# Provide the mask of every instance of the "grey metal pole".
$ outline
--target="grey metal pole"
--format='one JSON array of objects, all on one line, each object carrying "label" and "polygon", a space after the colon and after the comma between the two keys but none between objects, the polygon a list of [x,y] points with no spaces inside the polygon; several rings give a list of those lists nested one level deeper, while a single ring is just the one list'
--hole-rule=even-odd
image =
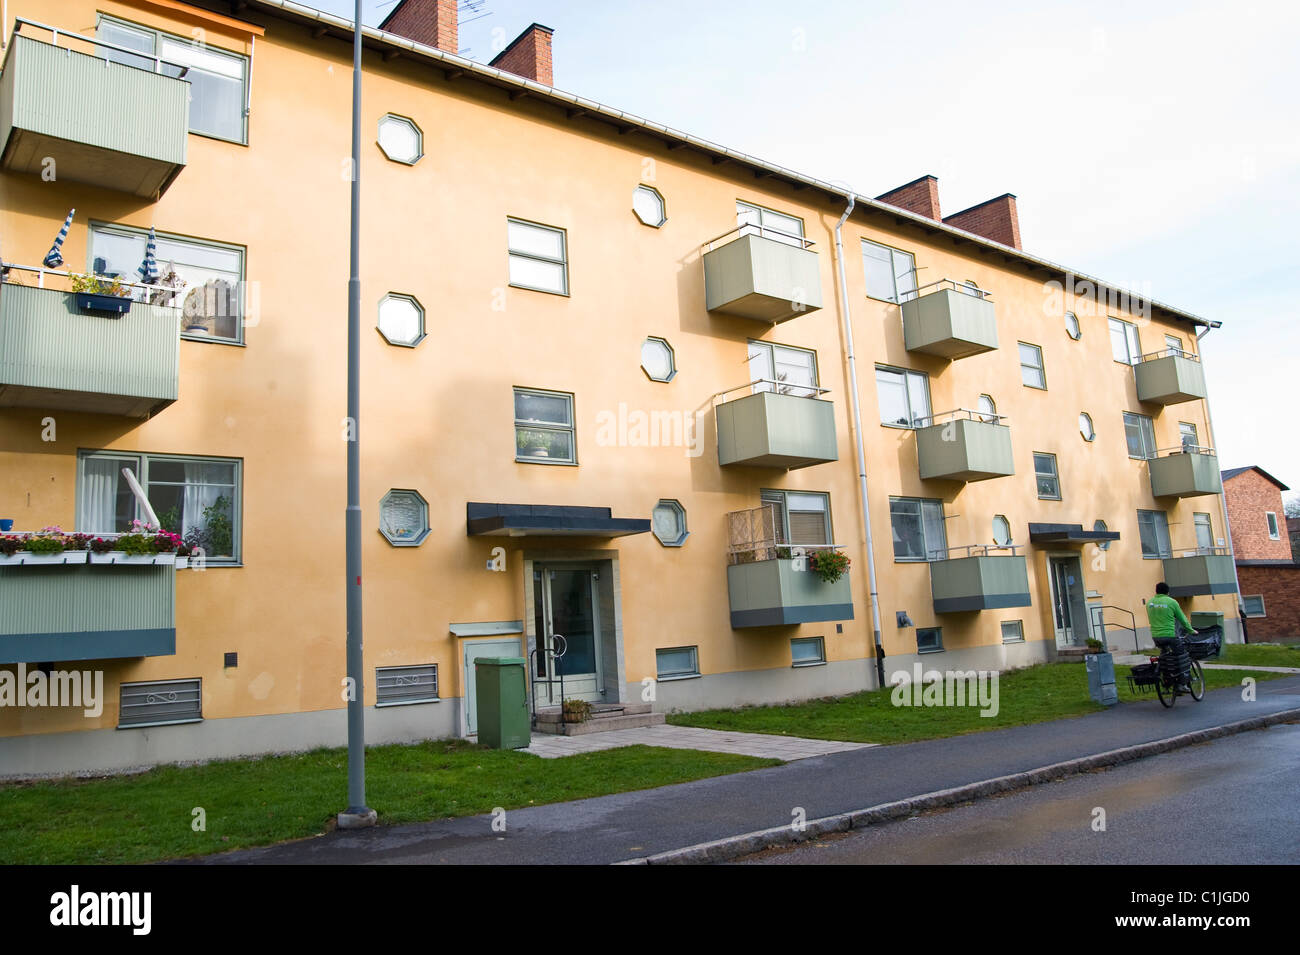
[{"label": "grey metal pole", "polygon": [[348,749],[348,808],[338,816],[340,828],[356,828],[376,824],[377,814],[366,806],[365,793],[363,629],[361,582],[361,515],[359,497],[360,454],[359,404],[360,384],[360,287],[359,270],[360,236],[361,65],[362,55],[362,0],[356,0],[354,24],[350,227],[350,272],[348,286],[347,422],[345,541],[346,561],[346,662],[349,691],[347,707]]}]

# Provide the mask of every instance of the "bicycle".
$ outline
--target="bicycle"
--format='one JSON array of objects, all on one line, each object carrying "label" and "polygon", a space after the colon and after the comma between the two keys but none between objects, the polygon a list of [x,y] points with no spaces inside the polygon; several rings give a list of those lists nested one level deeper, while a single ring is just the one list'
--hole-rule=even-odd
[{"label": "bicycle", "polygon": [[1178,696],[1185,693],[1198,703],[1204,698],[1205,690],[1204,673],[1199,661],[1191,657],[1186,641],[1180,633],[1175,646],[1168,644],[1162,645],[1160,656],[1149,658],[1155,667],[1155,689],[1162,706],[1172,709]]}]

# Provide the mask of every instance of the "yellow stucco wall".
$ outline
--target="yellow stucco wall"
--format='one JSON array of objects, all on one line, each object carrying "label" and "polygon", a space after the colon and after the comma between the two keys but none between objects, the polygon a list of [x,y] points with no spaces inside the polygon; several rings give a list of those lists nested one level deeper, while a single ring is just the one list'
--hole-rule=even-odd
[{"label": "yellow stucco wall", "polygon": [[[789,667],[789,637],[824,634],[830,661],[870,657],[871,631],[833,253],[837,207],[739,168],[586,120],[569,121],[553,106],[452,79],[404,57],[388,62],[367,53],[363,121],[363,488],[367,699],[375,666],[438,662],[444,697],[461,695],[459,650],[449,622],[525,618],[521,552],[537,540],[465,537],[466,501],[611,506],[615,517],[647,517],[659,498],[676,498],[686,508],[691,536],[683,549],[664,548],[649,534],[613,541],[572,540],[573,548],[618,548],[627,682],[655,676],[655,647],[697,644],[704,674]],[[40,410],[0,409],[0,512],[24,528],[74,524],[76,451],[95,448],[237,457],[243,461],[243,566],[177,574],[177,655],[106,664],[107,706],[98,723],[57,711],[0,711],[0,735],[115,726],[118,682],[203,676],[205,718],[337,709],[344,666],[343,543],[346,310],[350,47],[269,18],[256,46],[248,147],[190,135],[188,167],[156,204],[90,186],[0,174],[0,248],[7,262],[38,263],[70,206],[78,212],[64,250],[69,269],[85,268],[88,221],[113,222],[243,245],[261,308],[243,347],[181,341],[180,400],[148,422],[58,413],[56,442],[41,441]],[[947,240],[861,212],[844,229],[849,296],[855,328],[886,656],[913,654],[916,634],[893,627],[894,610],[907,609],[918,626],[942,625],[948,650],[1000,644],[999,620],[1024,619],[1026,641],[1053,641],[1043,550],[1029,548],[1033,607],[934,617],[925,566],[892,562],[888,496],[944,497],[949,544],[990,543],[992,514],[1006,514],[1020,543],[1030,521],[1107,524],[1124,535],[1100,570],[1084,549],[1086,585],[1134,612],[1162,574],[1160,562],[1139,559],[1136,508],[1154,507],[1143,463],[1127,459],[1120,411],[1138,409],[1131,370],[1111,361],[1105,318],[1074,302],[1045,308],[1044,278]],[[746,382],[748,337],[817,349],[822,384],[835,406],[840,462],[787,473],[717,466],[713,414],[704,416],[698,458],[675,447],[599,447],[596,431],[600,412],[709,409],[712,393]],[[725,513],[756,504],[763,487],[830,492],[836,540],[851,554],[856,619],[844,623],[733,632],[728,623]],[[819,256],[824,308],[776,327],[705,312],[700,244],[732,227],[737,198],[800,216]],[[1016,475],[963,486],[918,479],[913,434],[879,426],[873,363],[928,371],[934,411],[970,406],[989,392],[1011,425]],[[952,363],[904,352],[898,307],[866,298],[858,243],[862,236],[914,252],[922,279],[972,279],[997,302],[999,350]],[[538,466],[514,462],[512,385],[574,393],[579,467]],[[571,295],[564,297],[507,287],[507,215],[566,229]],[[416,488],[428,500],[432,533],[419,548],[393,548],[377,533],[377,502],[388,488]],[[96,10],[187,36],[195,24],[149,4],[71,0],[58,6],[59,27],[92,36]],[[388,291],[416,296],[425,308],[428,337],[416,349],[390,347],[374,328],[376,302]],[[377,119],[388,111],[414,118],[423,129],[425,157],[413,167],[387,161],[373,141]],[[670,384],[650,382],[639,368],[640,343],[651,334],[671,341],[679,373]],[[640,224],[630,211],[632,188],[646,180],[667,197],[668,223],[659,231]],[[1169,506],[1173,545],[1191,542],[1191,512],[1211,511],[1216,536],[1223,536],[1218,500],[1200,497]],[[1155,415],[1158,447],[1176,445],[1179,419],[1207,432],[1201,403],[1174,406]],[[1057,454],[1064,500],[1036,500],[1031,452]],[[1049,391],[1021,386],[1016,340],[1043,347]],[[208,43],[247,53],[245,39],[207,23]],[[1156,320],[1142,328],[1143,350],[1159,348],[1166,325]],[[1076,310],[1085,329],[1080,342],[1066,337],[1061,312]],[[1080,410],[1093,415],[1098,440],[1085,444],[1075,426]],[[9,14],[49,20],[41,2],[19,0]],[[483,569],[496,545],[508,547],[508,573]],[[1233,614],[1229,597],[1191,601]],[[239,651],[239,668],[223,670],[223,652]]]}]

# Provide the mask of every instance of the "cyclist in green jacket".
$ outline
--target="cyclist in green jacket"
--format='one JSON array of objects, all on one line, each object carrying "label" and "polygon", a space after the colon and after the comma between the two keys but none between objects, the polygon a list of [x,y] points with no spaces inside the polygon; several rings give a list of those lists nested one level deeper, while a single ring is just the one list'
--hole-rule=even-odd
[{"label": "cyclist in green jacket", "polygon": [[1168,584],[1162,581],[1156,585],[1156,596],[1147,601],[1146,608],[1151,635],[1157,646],[1162,646],[1161,640],[1175,640],[1178,636],[1177,623],[1190,632],[1195,632],[1175,599],[1170,596]]}]

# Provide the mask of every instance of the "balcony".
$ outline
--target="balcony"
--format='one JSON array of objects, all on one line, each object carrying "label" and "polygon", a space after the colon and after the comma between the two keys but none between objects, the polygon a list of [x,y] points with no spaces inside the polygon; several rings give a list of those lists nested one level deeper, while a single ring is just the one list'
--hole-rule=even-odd
[{"label": "balcony", "polygon": [[1007,545],[1003,547],[971,546],[949,550],[948,554],[961,553],[963,555],[929,562],[934,610],[938,614],[1015,607],[1031,606],[1026,557],[1017,553],[1019,545]]},{"label": "balcony", "polygon": [[1138,400],[1144,402],[1167,405],[1202,399],[1207,396],[1202,364],[1196,355],[1175,349],[1167,349],[1142,356],[1134,367]]},{"label": "balcony", "polygon": [[18,564],[0,563],[0,659],[0,663],[58,663],[70,661],[174,655],[175,651],[175,564]]},{"label": "balcony", "polygon": [[838,545],[790,545],[778,540],[774,508],[770,505],[728,513],[729,545],[727,575],[731,625],[733,629],[800,624],[814,622],[852,620],[854,615],[848,570],[834,582],[825,581],[814,571],[811,556],[815,551],[838,550]]},{"label": "balcony", "polygon": [[1222,483],[1217,457],[1213,449],[1189,446],[1165,452],[1156,452],[1159,456],[1149,459],[1150,481],[1154,497],[1187,497],[1222,493]]},{"label": "balcony", "polygon": [[[128,310],[118,314],[80,309],[76,293],[5,282],[0,283],[0,407],[21,407],[115,415],[136,418],[148,418],[177,399],[179,383],[178,363],[180,312],[175,308],[122,299]],[[11,274],[37,272],[42,283],[52,272],[10,265]]]},{"label": "balcony", "polygon": [[818,255],[810,249],[812,242],[801,237],[748,224],[706,243],[703,253],[707,310],[776,324],[821,308],[823,304]]},{"label": "balcony", "polygon": [[[796,469],[838,460],[833,403],[816,397],[827,389],[792,386],[764,378],[741,388],[756,386],[772,388],[715,405],[720,466],[742,465],[757,467]],[[723,397],[739,389],[719,394]]]},{"label": "balcony", "polygon": [[[58,179],[76,181],[153,199],[165,191],[186,164],[189,106],[189,82],[162,71],[183,72],[184,68],[153,59],[153,70],[112,62],[99,54],[122,48],[59,32],[19,18],[16,29],[50,30],[53,44],[17,32],[12,37],[0,81],[0,165],[12,172],[42,175],[53,158]],[[89,53],[59,44],[84,46]]]},{"label": "balcony", "polygon": [[905,349],[954,360],[994,350],[998,347],[995,307],[986,292],[945,278],[918,289],[918,296],[901,303]]},{"label": "balcony", "polygon": [[1235,593],[1237,589],[1234,562],[1226,547],[1207,547],[1183,552],[1182,556],[1163,559],[1164,576],[1172,596],[1178,597]]},{"label": "balcony", "polygon": [[1001,423],[1006,416],[982,413],[965,408],[928,417],[932,424],[916,429],[918,463],[921,478],[973,482],[1015,474],[1009,427]]}]

